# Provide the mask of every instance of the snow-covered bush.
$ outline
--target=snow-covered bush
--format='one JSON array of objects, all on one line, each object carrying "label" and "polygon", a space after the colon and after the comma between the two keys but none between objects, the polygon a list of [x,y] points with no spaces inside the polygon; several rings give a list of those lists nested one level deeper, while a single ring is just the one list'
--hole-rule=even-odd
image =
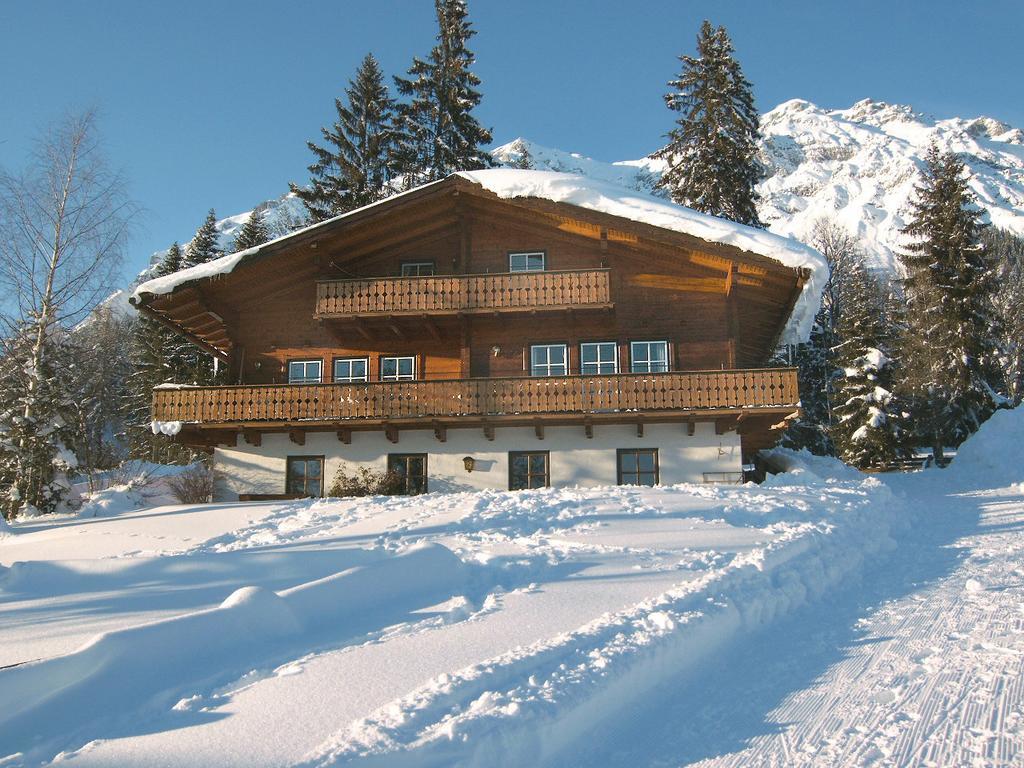
[{"label": "snow-covered bush", "polygon": [[346,473],[345,468],[340,468],[336,474],[329,490],[329,495],[336,497],[357,497],[381,495],[397,495],[404,492],[405,485],[402,477],[394,472],[379,472],[364,466],[358,468],[351,474]]}]

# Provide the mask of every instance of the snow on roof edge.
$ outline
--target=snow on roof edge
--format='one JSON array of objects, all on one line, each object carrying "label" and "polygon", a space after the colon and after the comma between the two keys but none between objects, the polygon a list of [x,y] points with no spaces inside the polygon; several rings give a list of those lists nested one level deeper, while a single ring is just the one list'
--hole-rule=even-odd
[{"label": "snow on roof edge", "polygon": [[[704,240],[734,247],[771,259],[787,267],[808,269],[810,274],[793,308],[781,338],[780,343],[800,343],[809,337],[828,275],[827,261],[816,250],[794,239],[705,214],[651,195],[573,174],[544,171],[499,168],[452,174],[477,184],[501,198],[534,197],[560,202],[690,235]],[[141,283],[131,294],[131,304],[136,305],[144,294],[167,294],[186,282],[229,273],[245,259],[276,243],[320,227],[325,226],[427,187],[443,183],[446,178],[407,191],[287,234],[261,245]]]},{"label": "snow on roof edge", "polygon": [[787,321],[780,343],[798,343],[808,340],[829,272],[826,260],[818,251],[797,240],[702,213],[645,193],[572,174],[503,168],[460,172],[459,176],[478,184],[502,198],[532,197],[565,203],[697,237],[704,240],[734,247],[771,259],[788,267],[809,269],[810,273]]}]

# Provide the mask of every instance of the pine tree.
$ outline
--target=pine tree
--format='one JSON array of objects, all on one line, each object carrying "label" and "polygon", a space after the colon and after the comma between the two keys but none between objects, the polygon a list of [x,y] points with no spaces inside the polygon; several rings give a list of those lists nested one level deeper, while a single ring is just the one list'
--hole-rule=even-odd
[{"label": "pine tree", "polygon": [[909,386],[914,397],[915,415],[922,437],[931,443],[937,463],[943,462],[943,445],[958,445],[974,432],[1002,401],[995,344],[992,334],[995,324],[992,309],[994,271],[980,242],[982,215],[968,186],[964,166],[953,152],[942,153],[933,145],[928,151],[922,176],[911,204],[910,221],[902,231],[912,239],[905,254],[908,331],[904,344]]},{"label": "pine tree", "polygon": [[266,222],[264,211],[257,206],[252,212],[234,239],[233,252],[238,252],[264,244],[271,239],[269,227]]},{"label": "pine tree", "polygon": [[762,226],[757,214],[755,185],[762,176],[762,169],[756,159],[759,123],[751,86],[734,57],[732,43],[724,27],[715,28],[705,19],[698,37],[696,57],[685,55],[679,57],[683,65],[679,78],[669,82],[672,91],[665,95],[666,106],[680,114],[673,129],[668,134],[669,143],[653,155],[666,161],[667,167],[658,186],[668,189],[674,201],[700,211],[758,227]]},{"label": "pine tree", "polygon": [[397,120],[397,159],[407,187],[439,179],[457,171],[481,169],[492,165],[492,158],[482,147],[492,141],[491,132],[481,126],[472,113],[483,97],[477,88],[482,81],[470,70],[476,60],[466,44],[474,34],[464,0],[434,0],[438,25],[437,43],[425,61],[415,57],[406,78],[394,77],[398,92],[408,98],[408,102],[399,104]]},{"label": "pine tree", "polygon": [[206,218],[194,237],[186,247],[182,261],[182,268],[188,268],[211,261],[224,255],[223,251],[219,245],[215,211],[211,207]]},{"label": "pine tree", "polygon": [[996,272],[997,288],[993,296],[994,310],[998,323],[994,336],[999,340],[1000,354],[1010,405],[1017,406],[1024,400],[1024,238],[990,227],[983,232],[982,241]]},{"label": "pine tree", "polygon": [[907,440],[901,403],[894,392],[895,365],[886,321],[887,315],[885,297],[876,279],[869,274],[860,260],[852,265],[846,288],[846,306],[839,324],[837,336],[840,340],[834,352],[839,371],[835,384],[835,405],[830,433],[840,459],[859,468],[885,468],[906,455]]},{"label": "pine tree", "polygon": [[308,168],[312,178],[309,188],[291,184],[291,189],[305,205],[313,222],[321,221],[376,201],[387,195],[389,183],[395,173],[394,132],[394,101],[389,95],[380,66],[372,54],[367,54],[345,91],[347,103],[335,99],[337,119],[330,128],[322,128],[323,146],[308,141],[307,146],[317,159]]}]

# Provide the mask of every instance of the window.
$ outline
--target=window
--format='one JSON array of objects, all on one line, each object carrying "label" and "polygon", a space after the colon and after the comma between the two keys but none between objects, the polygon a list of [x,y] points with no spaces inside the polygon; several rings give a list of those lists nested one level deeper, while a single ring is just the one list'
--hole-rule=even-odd
[{"label": "window", "polygon": [[659,483],[658,453],[657,449],[619,449],[617,453],[618,471],[618,484],[623,485],[653,486]]},{"label": "window", "polygon": [[668,341],[642,341],[631,343],[631,370],[635,373],[654,373],[667,372],[669,368],[668,345]]},{"label": "window", "polygon": [[509,490],[518,490],[549,487],[550,483],[549,470],[549,454],[546,450],[542,452],[509,452]]},{"label": "window", "polygon": [[324,456],[289,456],[286,461],[286,493],[307,497],[318,497],[322,495],[322,484]]},{"label": "window", "polygon": [[400,267],[400,275],[404,277],[409,276],[431,276],[435,274],[435,263],[432,261],[419,261],[415,262],[403,262]]},{"label": "window", "polygon": [[415,495],[427,492],[427,454],[388,454],[388,471],[397,475],[402,481],[403,492],[408,495]]},{"label": "window", "polygon": [[288,365],[288,383],[320,383],[322,379],[322,360],[299,360],[295,361],[290,361]]},{"label": "window", "polygon": [[550,344],[546,345],[531,345],[531,376],[563,376],[568,374],[568,357],[566,344]]},{"label": "window", "polygon": [[509,272],[525,272],[544,271],[545,267],[545,252],[519,252],[519,253],[509,253]]},{"label": "window", "polygon": [[364,382],[368,381],[368,362],[367,358],[336,358],[333,362],[333,382]]},{"label": "window", "polygon": [[415,380],[415,358],[412,356],[403,356],[401,357],[382,357],[380,363],[380,381],[390,381]]},{"label": "window", "polygon": [[585,375],[604,374],[613,374],[618,373],[618,351],[616,342],[589,342],[580,344],[580,372]]}]

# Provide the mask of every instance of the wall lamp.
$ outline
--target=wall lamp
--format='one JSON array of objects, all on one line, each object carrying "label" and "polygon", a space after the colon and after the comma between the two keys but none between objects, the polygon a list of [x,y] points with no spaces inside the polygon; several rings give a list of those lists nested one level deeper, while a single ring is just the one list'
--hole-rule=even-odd
[{"label": "wall lamp", "polygon": [[463,463],[465,468],[467,472],[472,472],[475,466],[475,458],[471,456],[467,456],[463,458]]}]

